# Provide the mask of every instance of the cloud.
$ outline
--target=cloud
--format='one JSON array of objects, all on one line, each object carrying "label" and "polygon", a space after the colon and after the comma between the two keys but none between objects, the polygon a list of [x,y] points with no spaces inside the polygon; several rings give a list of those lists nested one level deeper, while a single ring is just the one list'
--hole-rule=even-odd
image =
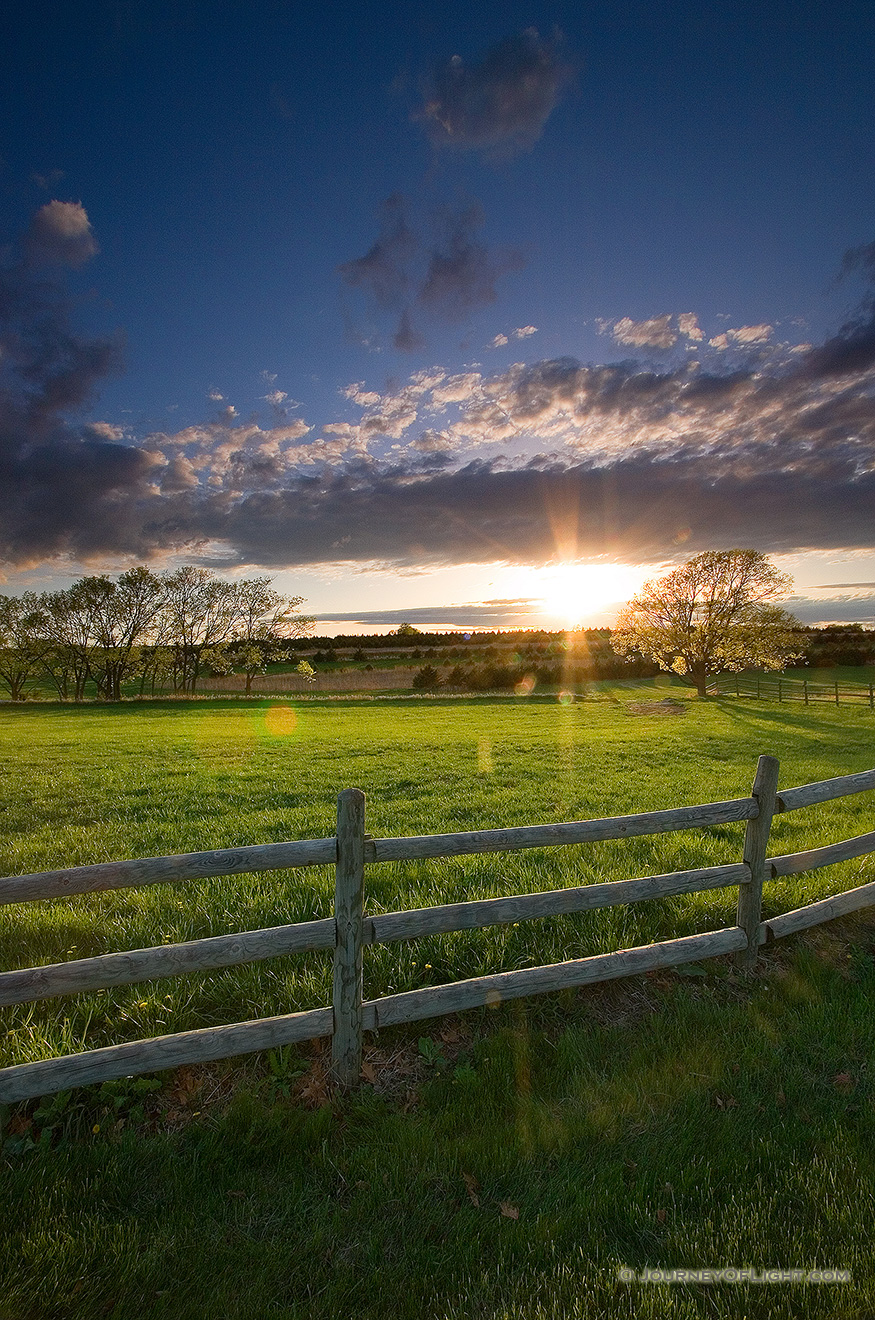
[{"label": "cloud", "polygon": [[508,38],[488,50],[477,63],[467,64],[457,54],[436,70],[427,86],[424,103],[417,116],[424,124],[430,140],[436,147],[480,151],[492,158],[503,158],[531,148],[541,135],[571,70],[559,56],[559,39],[543,40],[533,27],[516,36]]},{"label": "cloud", "polygon": [[529,337],[537,332],[537,327],[529,325],[512,330],[513,337],[519,340]]},{"label": "cloud", "polygon": [[395,627],[407,621],[424,631],[442,627],[470,630],[514,627],[526,622],[535,627],[539,626],[540,620],[528,616],[541,614],[543,602],[521,599],[517,601],[498,601],[418,607],[405,610],[366,611],[357,613],[338,613],[317,615],[317,621],[325,623],[357,623],[365,625]]},{"label": "cloud", "polygon": [[[846,623],[861,622],[872,623],[875,619],[875,596],[841,597],[818,599],[797,596],[785,601],[786,607],[801,623],[814,626],[822,626],[832,623]],[[817,681],[816,673],[812,676]]]},{"label": "cloud", "polygon": [[45,191],[51,191],[65,176],[65,171],[58,169],[53,169],[44,174],[33,172],[30,177],[32,182]]},{"label": "cloud", "polygon": [[493,256],[477,236],[484,223],[482,208],[475,202],[458,207],[441,206],[426,227],[433,231],[428,238],[414,231],[405,220],[405,200],[396,193],[384,203],[384,220],[380,236],[365,256],[338,268],[346,283],[363,291],[378,309],[400,311],[400,318],[392,338],[393,347],[407,353],[424,348],[426,340],[413,321],[413,305],[422,313],[454,324],[466,320],[474,311],[497,301],[497,282],[503,274],[521,267],[522,257],[514,251]]},{"label": "cloud", "polygon": [[482,211],[477,204],[457,210],[446,209],[442,215],[443,236],[441,241],[432,249],[425,278],[418,294],[418,302],[435,314],[450,321],[461,321],[477,309],[494,303],[497,298],[496,282],[503,273],[520,268],[523,263],[519,254],[511,253],[495,260],[475,236],[483,223]]},{"label": "cloud", "polygon": [[671,328],[671,315],[663,315],[636,322],[627,316],[614,323],[611,331],[616,342],[622,345],[639,348],[667,349],[673,347],[678,338],[677,332]]},{"label": "cloud", "polygon": [[99,251],[85,208],[79,203],[71,203],[54,200],[47,203],[35,213],[25,238],[25,248],[29,261],[34,265],[50,264],[65,265],[74,268],[80,267]]},{"label": "cloud", "polygon": [[395,348],[403,352],[414,352],[426,347],[426,341],[423,335],[414,326],[409,309],[405,308],[402,312],[397,329],[393,337],[393,344]]},{"label": "cloud", "polygon": [[684,313],[677,316],[678,331],[692,341],[698,342],[704,338],[704,334],[699,326],[697,317],[695,313]]},{"label": "cloud", "polygon": [[710,548],[749,544],[768,552],[875,548],[875,354],[863,350],[875,336],[875,315],[865,302],[844,329],[817,347],[792,355],[758,345],[739,362],[714,357],[709,369],[688,359],[658,371],[648,359],[589,365],[570,357],[515,364],[493,374],[473,369],[453,375],[433,366],[377,391],[358,381],[342,391],[341,412],[317,428],[300,419],[244,420],[227,408],[212,420],[131,444],[107,422],[76,424],[75,416],[118,360],[115,345],[76,334],[61,290],[52,292],[23,264],[0,272],[0,353],[0,556],[17,565],[60,556],[149,555],[170,550],[196,555],[221,546],[227,561],[289,568],[344,558],[411,566],[467,562],[544,562],[555,558],[600,555],[651,562]]},{"label": "cloud", "polygon": [[133,494],[146,494],[155,458],[141,449],[120,442],[122,432],[106,421],[80,425],[70,419],[91,402],[99,385],[121,365],[118,343],[81,334],[72,325],[71,310],[62,285],[32,272],[37,260],[74,266],[97,250],[83,207],[53,202],[38,211],[24,239],[26,258],[0,269],[0,508],[0,557],[16,565],[50,559],[76,545],[87,555],[94,547],[121,546],[127,535],[114,510]]},{"label": "cloud", "polygon": [[507,345],[509,341],[507,335],[500,333],[495,335],[493,339],[488,346],[494,348],[502,347]]},{"label": "cloud", "polygon": [[752,326],[745,326],[727,330],[726,336],[735,343],[739,345],[762,344],[768,341],[772,334],[774,327],[766,324]]},{"label": "cloud", "polygon": [[409,287],[408,264],[420,241],[406,223],[404,198],[395,192],[383,204],[383,220],[379,237],[364,256],[340,266],[339,271],[348,285],[365,289],[372,295],[380,307],[391,309],[397,308],[406,295]]}]

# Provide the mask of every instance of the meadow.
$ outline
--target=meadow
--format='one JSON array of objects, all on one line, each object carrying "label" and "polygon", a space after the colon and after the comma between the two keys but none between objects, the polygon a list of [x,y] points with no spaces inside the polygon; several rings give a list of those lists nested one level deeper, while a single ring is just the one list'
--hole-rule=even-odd
[{"label": "meadow", "polygon": [[[862,920],[780,946],[751,981],[724,962],[381,1034],[366,1050],[366,1084],[351,1098],[330,1097],[315,1046],[238,1060],[145,1083],[92,1088],[13,1113],[1,1156],[0,1317],[337,1315],[354,1309],[364,1316],[799,1315],[869,1315],[875,1307],[875,1281],[867,1248],[872,1210],[872,934]],[[782,788],[873,766],[873,716],[863,708],[781,706],[724,698],[701,703],[669,678],[653,682],[597,685],[571,705],[548,698],[186,702],[4,708],[0,714],[3,825],[0,872],[10,874],[97,861],[333,834],[336,792],[363,787],[373,835],[414,834],[596,817],[748,795],[759,753],[780,757]],[[24,966],[328,915],[334,878],[329,867],[154,887],[0,909],[3,966]],[[330,1003],[330,959],[317,953],[1,1011],[0,1063]],[[365,950],[365,992],[372,996],[733,925],[736,890],[720,891]],[[739,860],[744,826],[569,848],[368,867],[365,910],[372,913]],[[853,1285],[675,1286],[619,1283],[618,1267],[695,1266],[849,1268]],[[872,803],[865,793],[775,819],[771,852],[794,851],[871,829]],[[875,878],[869,858],[766,885],[766,917]],[[666,695],[681,699],[682,715],[654,708]]]}]

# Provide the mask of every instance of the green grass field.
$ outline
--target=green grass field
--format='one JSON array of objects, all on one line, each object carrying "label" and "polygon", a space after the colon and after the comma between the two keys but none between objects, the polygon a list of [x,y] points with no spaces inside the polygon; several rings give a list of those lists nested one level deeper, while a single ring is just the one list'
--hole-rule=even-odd
[{"label": "green grass field", "polygon": [[[748,984],[720,962],[602,990],[551,997],[383,1035],[368,1045],[370,1080],[352,1099],[327,1097],[320,1053],[310,1047],[164,1077],[159,1091],[123,1083],[14,1113],[0,1161],[0,1320],[36,1317],[363,1316],[870,1316],[875,1310],[875,1278],[869,1258],[873,1166],[871,933],[861,922],[856,943],[827,932],[769,955],[773,974]],[[66,865],[332,833],[337,790],[365,788],[372,835],[412,834],[601,816],[747,795],[759,752],[779,756],[783,788],[873,766],[873,717],[863,709],[686,700],[686,715],[656,714],[650,703],[690,692],[669,682],[602,685],[571,706],[548,700],[213,702],[3,709],[0,713],[3,818],[0,871],[9,874]],[[22,966],[328,915],[333,881],[329,868],[207,881],[0,909],[3,966]],[[315,953],[207,975],[160,981],[1,1012],[0,1063],[18,1062],[127,1039],[330,1003],[330,958]],[[365,951],[368,996],[669,938],[733,923],[736,891],[729,890]],[[390,910],[739,860],[743,825],[537,852],[367,868],[367,910]],[[618,1283],[618,1266],[850,1268],[854,1285],[669,1287]],[[864,794],[776,819],[771,851],[792,851],[872,829],[872,798]],[[765,913],[775,913],[874,878],[870,858],[767,885]]]}]

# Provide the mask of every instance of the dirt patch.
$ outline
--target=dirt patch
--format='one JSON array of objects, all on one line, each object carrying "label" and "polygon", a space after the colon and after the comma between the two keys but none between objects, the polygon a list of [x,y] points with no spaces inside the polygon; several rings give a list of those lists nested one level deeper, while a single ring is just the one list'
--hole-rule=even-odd
[{"label": "dirt patch", "polygon": [[639,715],[678,716],[685,716],[688,712],[686,703],[672,698],[666,698],[661,701],[629,703],[627,709],[629,713]]}]

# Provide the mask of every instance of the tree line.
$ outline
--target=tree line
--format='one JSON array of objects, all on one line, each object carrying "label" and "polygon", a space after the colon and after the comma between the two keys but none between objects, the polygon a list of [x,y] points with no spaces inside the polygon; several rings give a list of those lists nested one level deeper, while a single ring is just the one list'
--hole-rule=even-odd
[{"label": "tree line", "polygon": [[[228,582],[204,567],[185,566],[158,574],[139,566],[114,578],[104,575],[81,578],[63,590],[0,597],[0,680],[13,700],[22,700],[27,684],[38,678],[48,682],[62,700],[82,701],[89,681],[104,700],[120,700],[123,686],[137,684],[141,695],[169,686],[178,694],[194,694],[204,668],[217,673],[244,673],[248,692],[253,677],[282,656],[284,639],[309,635],[316,620],[299,612],[303,597],[285,597],[273,590],[271,578],[265,575]],[[309,678],[313,668],[303,661],[297,670]]]}]

